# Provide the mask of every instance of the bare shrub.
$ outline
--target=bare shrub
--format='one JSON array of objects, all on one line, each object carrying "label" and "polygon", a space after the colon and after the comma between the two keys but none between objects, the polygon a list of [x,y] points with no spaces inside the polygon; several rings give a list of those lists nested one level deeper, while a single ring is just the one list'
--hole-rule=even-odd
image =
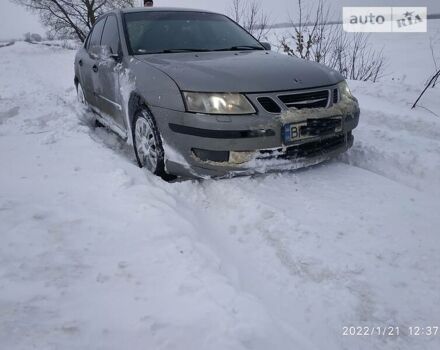
[{"label": "bare shrub", "polygon": [[255,0],[232,0],[232,5],[229,14],[233,20],[240,24],[244,28],[250,33],[258,40],[267,39],[267,36],[270,31],[269,17],[262,8],[260,3]]},{"label": "bare shrub", "polygon": [[31,40],[34,42],[41,42],[43,40],[41,35],[37,33],[32,33],[31,36]]},{"label": "bare shrub", "polygon": [[338,71],[345,77],[349,79],[367,81],[377,81],[383,74],[385,66],[385,59],[381,50],[379,51],[372,49],[369,42],[369,35],[362,33],[348,33],[344,32],[341,25],[331,23],[329,19],[330,17],[330,7],[324,5],[323,0],[319,0],[317,7],[305,11],[302,0],[298,0],[298,18],[295,20],[291,19],[291,23],[293,31],[283,36],[280,40],[280,46],[287,54],[309,60],[318,62]]},{"label": "bare shrub", "polygon": [[31,34],[30,32],[26,32],[23,36],[24,37],[24,41],[27,42],[31,42]]},{"label": "bare shrub", "polygon": [[14,2],[25,7],[31,11],[38,14],[43,24],[48,27],[54,37],[75,37],[81,41],[85,40],[88,33],[94,24],[97,18],[102,14],[112,9],[124,7],[133,7],[135,0],[11,0]]}]

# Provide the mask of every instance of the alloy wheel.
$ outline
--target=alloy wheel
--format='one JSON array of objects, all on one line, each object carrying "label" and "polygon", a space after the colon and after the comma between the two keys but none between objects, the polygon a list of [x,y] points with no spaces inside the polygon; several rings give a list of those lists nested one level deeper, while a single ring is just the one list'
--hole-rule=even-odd
[{"label": "alloy wheel", "polygon": [[156,170],[158,161],[158,148],[154,134],[153,129],[145,118],[138,118],[135,125],[135,139],[136,147],[139,159],[143,167],[145,166],[153,172]]}]

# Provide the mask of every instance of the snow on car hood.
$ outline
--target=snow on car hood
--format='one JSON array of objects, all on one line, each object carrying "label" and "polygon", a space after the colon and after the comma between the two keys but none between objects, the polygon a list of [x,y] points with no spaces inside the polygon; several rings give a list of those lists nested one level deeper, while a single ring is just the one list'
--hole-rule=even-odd
[{"label": "snow on car hood", "polygon": [[268,51],[249,51],[233,52],[226,52],[188,53],[161,54],[138,56],[139,59],[160,69],[174,79],[182,90],[191,91],[216,92],[264,92],[311,88],[316,87],[335,84],[344,79],[340,74],[319,64],[289,56]]}]

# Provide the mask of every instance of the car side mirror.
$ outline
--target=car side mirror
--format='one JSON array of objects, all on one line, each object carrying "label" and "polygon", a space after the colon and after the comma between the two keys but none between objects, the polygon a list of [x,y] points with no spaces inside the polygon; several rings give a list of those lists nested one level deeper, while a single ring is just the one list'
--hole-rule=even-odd
[{"label": "car side mirror", "polygon": [[270,51],[271,49],[271,44],[268,42],[261,42],[261,45],[266,49],[264,50]]},{"label": "car side mirror", "polygon": [[103,46],[101,52],[101,57],[105,58],[106,57],[111,58],[117,62],[120,62],[122,58],[122,56],[120,52],[114,53],[111,47],[109,46]]},{"label": "car side mirror", "polygon": [[122,55],[118,53],[116,54],[110,54],[109,57],[115,60],[115,61],[119,63],[119,61],[120,63],[122,59]]}]

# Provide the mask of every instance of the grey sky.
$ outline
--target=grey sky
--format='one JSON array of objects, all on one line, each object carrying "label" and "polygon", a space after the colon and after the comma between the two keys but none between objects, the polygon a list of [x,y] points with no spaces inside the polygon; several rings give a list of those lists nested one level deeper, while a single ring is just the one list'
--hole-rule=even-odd
[{"label": "grey sky", "polygon": [[[39,23],[38,18],[34,15],[27,12],[22,8],[12,3],[8,0],[0,0],[0,39],[19,38],[26,32],[35,32],[43,34],[45,31]],[[428,6],[428,13],[440,13],[440,0],[323,0],[334,8],[335,16],[340,16],[342,12],[341,6]],[[227,12],[231,5],[231,0],[216,1],[210,0],[155,0],[155,6],[166,6],[189,7],[205,9],[221,12]],[[277,23],[287,21],[289,17],[288,13],[294,16],[297,0],[259,0],[265,9],[270,15],[272,22]],[[309,0],[304,3],[316,3],[316,0]]]}]

